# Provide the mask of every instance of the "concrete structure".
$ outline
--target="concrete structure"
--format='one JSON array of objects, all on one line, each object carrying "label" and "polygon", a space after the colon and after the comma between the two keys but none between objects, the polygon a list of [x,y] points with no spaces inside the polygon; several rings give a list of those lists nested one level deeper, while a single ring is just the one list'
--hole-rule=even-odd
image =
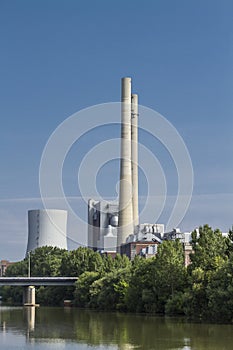
[{"label": "concrete structure", "polygon": [[1,277],[0,280],[0,286],[23,286],[27,287],[32,286],[72,286],[78,279],[78,277]]},{"label": "concrete structure", "polygon": [[0,286],[20,286],[24,287],[23,298],[23,305],[28,306],[36,306],[36,293],[35,286],[71,286],[75,284],[75,282],[79,279],[76,277],[1,277],[0,280]]},{"label": "concrete structure", "polygon": [[26,255],[31,251],[39,247],[46,246],[51,246],[60,248],[67,249],[67,211],[63,210],[50,209],[46,210],[30,210],[28,213],[28,242],[27,246]]},{"label": "concrete structure", "polygon": [[157,253],[157,249],[156,244],[160,244],[164,240],[173,240],[178,239],[183,243],[185,252],[186,266],[189,262],[189,255],[192,250],[190,245],[191,235],[189,232],[182,232],[177,228],[169,232],[164,233],[164,225],[153,223],[139,224],[138,191],[138,94],[131,94],[131,77],[122,78],[121,115],[121,150],[119,207],[103,201],[97,201],[90,199],[88,203],[88,246],[97,251],[114,255],[116,251],[127,255],[131,258],[136,254],[141,254],[147,257]]},{"label": "concrete structure", "polygon": [[183,243],[189,244],[190,243],[192,239],[191,238],[191,232],[180,232],[182,231],[178,228],[176,228],[169,232],[165,232],[163,236],[163,239],[166,240],[174,240],[178,239]]},{"label": "concrete structure", "polygon": [[132,94],[131,103],[131,156],[132,178],[132,205],[133,215],[134,233],[138,232],[137,231],[137,228],[139,224],[138,200],[138,95],[136,94]]},{"label": "concrete structure", "polygon": [[[116,205],[113,210],[110,204],[103,201],[101,202],[90,199],[88,203],[88,246],[97,251],[114,254],[114,252],[121,252],[121,245],[132,242],[141,241],[153,242],[161,239],[164,232],[164,226],[157,224],[147,224],[139,225],[138,190],[138,94],[131,94],[131,78],[127,77],[122,79],[121,114],[121,151],[120,174],[119,209]],[[111,223],[112,215],[114,218],[114,224]]]},{"label": "concrete structure", "polygon": [[88,247],[92,249],[103,253],[107,253],[111,254],[116,252],[117,240],[118,214],[119,208],[117,204],[109,203],[105,201],[96,201],[91,198],[88,202]]},{"label": "concrete structure", "polygon": [[126,243],[135,242],[151,242],[157,241],[160,243],[161,243],[163,238],[164,232],[164,225],[162,224],[153,224],[146,223],[138,225],[138,232],[135,234],[131,235],[127,237]]},{"label": "concrete structure", "polygon": [[131,152],[131,78],[127,77],[122,79],[121,116],[121,151],[120,174],[120,183],[119,206],[119,226],[117,238],[117,248],[119,252],[121,244],[126,242],[127,237],[134,232],[133,221],[132,196],[132,175]]},{"label": "concrete structure", "polygon": [[25,288],[24,287],[23,298],[23,305],[28,306],[36,306],[36,298],[35,287],[33,286],[29,286]]}]

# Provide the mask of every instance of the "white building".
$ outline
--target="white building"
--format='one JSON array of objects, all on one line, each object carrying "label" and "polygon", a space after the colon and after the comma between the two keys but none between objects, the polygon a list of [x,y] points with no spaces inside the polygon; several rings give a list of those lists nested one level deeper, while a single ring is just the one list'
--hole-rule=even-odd
[{"label": "white building", "polygon": [[161,243],[163,238],[164,232],[164,224],[157,224],[145,223],[143,224],[139,224],[137,228],[137,232],[134,234],[128,236],[126,241],[127,243],[134,242],[151,242],[156,241],[160,243]]},{"label": "white building", "polygon": [[28,242],[27,246],[26,255],[31,251],[39,247],[46,246],[51,246],[60,248],[67,249],[67,211],[63,210],[51,209],[45,210],[32,210],[28,211]]},{"label": "white building", "polygon": [[97,251],[109,253],[116,253],[117,239],[118,215],[118,205],[114,204],[104,201],[96,201],[91,198],[88,202],[88,247]]}]

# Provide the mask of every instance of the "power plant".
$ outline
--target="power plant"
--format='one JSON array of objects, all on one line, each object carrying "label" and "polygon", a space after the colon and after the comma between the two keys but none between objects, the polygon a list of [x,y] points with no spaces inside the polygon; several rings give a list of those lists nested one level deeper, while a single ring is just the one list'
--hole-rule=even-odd
[{"label": "power plant", "polygon": [[[157,246],[162,240],[180,236],[179,232],[175,230],[169,233],[164,234],[164,225],[156,223],[148,223],[140,224],[139,219],[138,182],[138,121],[139,117],[138,94],[132,94],[131,77],[124,77],[121,82],[121,138],[120,161],[120,170],[119,203],[89,199],[88,204],[88,247],[96,251],[114,256],[117,252],[121,254],[126,254],[129,258],[133,259],[135,255],[142,254],[149,256],[156,254]],[[63,210],[50,209],[46,210],[30,210],[28,213],[28,241],[26,254],[39,247],[46,246],[58,247],[63,249],[67,249],[67,211]],[[185,241],[184,236],[181,240]]]},{"label": "power plant", "polygon": [[[160,243],[164,232],[164,225],[158,224],[139,224],[138,191],[138,94],[132,94],[131,81],[131,77],[124,77],[121,83],[121,141],[120,174],[119,205],[111,209],[111,204],[103,201],[95,201],[91,198],[88,203],[88,246],[93,249],[101,252],[110,253],[118,252],[127,254],[131,257],[138,253],[137,244],[140,249],[150,243],[153,245]],[[135,250],[135,254],[131,252],[131,247]]]}]

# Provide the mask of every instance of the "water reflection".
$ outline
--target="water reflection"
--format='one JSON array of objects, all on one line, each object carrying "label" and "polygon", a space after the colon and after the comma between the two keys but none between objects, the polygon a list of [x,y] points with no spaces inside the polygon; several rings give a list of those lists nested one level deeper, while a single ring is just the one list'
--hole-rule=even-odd
[{"label": "water reflection", "polygon": [[10,332],[20,334],[25,336],[25,343],[31,342],[41,343],[42,350],[44,342],[52,342],[80,344],[87,345],[83,349],[89,348],[88,346],[95,346],[96,349],[103,349],[103,346],[110,346],[107,348],[124,350],[137,349],[149,350],[153,349],[162,350],[224,350],[228,350],[232,349],[233,334],[233,325],[203,325],[187,323],[181,319],[173,319],[139,315],[96,312],[71,308],[37,308],[33,307],[21,308],[8,308],[0,307],[0,315],[1,333],[6,332]]},{"label": "water reflection", "polygon": [[26,319],[27,327],[29,332],[33,331],[35,328],[35,311],[36,307],[34,306],[30,306],[32,307],[24,307],[23,312],[24,310],[24,318]]}]

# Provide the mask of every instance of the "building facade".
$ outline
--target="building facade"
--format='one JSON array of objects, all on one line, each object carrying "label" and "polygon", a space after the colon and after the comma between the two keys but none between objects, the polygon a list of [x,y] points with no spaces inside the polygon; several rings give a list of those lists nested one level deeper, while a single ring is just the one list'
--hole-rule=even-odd
[{"label": "building facade", "polygon": [[3,277],[4,276],[7,269],[10,265],[14,264],[14,262],[11,262],[7,260],[1,260],[0,263],[0,277]]},{"label": "building facade", "polygon": [[118,216],[118,208],[119,208],[117,204],[111,203],[104,201],[96,201],[91,198],[88,202],[88,247],[96,251],[103,253],[111,253],[111,254],[116,252],[117,240]]}]

